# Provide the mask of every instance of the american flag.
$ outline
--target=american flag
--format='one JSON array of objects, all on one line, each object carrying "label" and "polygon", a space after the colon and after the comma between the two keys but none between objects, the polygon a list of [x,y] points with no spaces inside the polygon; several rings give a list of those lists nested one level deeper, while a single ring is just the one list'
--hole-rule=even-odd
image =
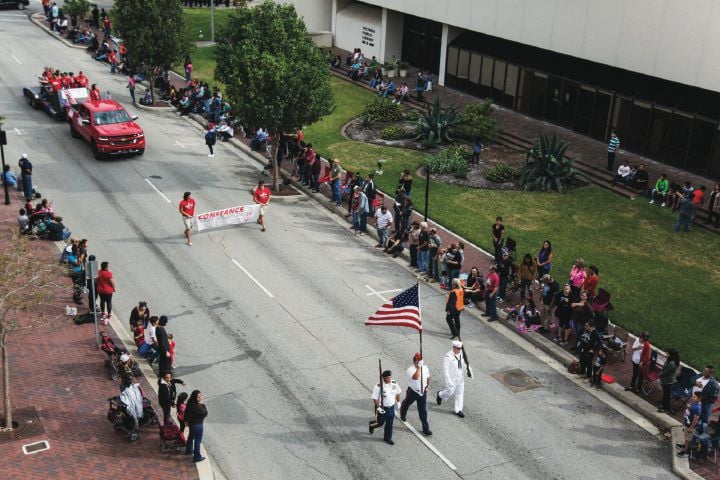
[{"label": "american flag", "polygon": [[376,313],[372,315],[366,320],[365,325],[372,326],[386,326],[407,327],[422,331],[422,327],[419,303],[419,289],[417,283],[416,285],[402,292],[381,306]]}]

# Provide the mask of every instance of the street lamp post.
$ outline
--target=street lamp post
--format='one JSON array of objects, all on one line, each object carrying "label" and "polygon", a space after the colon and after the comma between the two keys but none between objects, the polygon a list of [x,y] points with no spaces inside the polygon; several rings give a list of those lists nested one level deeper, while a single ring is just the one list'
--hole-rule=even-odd
[{"label": "street lamp post", "polygon": [[427,222],[428,218],[429,191],[430,173],[430,169],[429,162],[426,162],[425,167],[425,194],[424,217],[424,221]]},{"label": "street lamp post", "polygon": [[2,166],[2,182],[4,190],[4,204],[9,206],[10,200],[8,186],[5,171],[4,146],[7,142],[6,132],[0,128],[0,155]]},{"label": "street lamp post", "polygon": [[214,18],[215,0],[210,0],[211,16],[210,18],[211,22],[210,27],[211,25],[211,42],[213,42],[214,44],[215,38],[215,33]]}]

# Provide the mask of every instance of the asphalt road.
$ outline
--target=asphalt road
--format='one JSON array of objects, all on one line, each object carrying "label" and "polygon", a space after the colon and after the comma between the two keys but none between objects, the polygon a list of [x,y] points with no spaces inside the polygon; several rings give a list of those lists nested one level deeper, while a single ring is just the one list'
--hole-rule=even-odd
[{"label": "asphalt road", "polygon": [[[127,106],[131,113],[138,114],[149,144],[144,157],[96,161],[86,143],[71,138],[67,126],[25,106],[21,86],[34,83],[43,66],[84,72],[119,101],[129,103],[124,77],[110,75],[108,69],[78,50],[69,49],[9,10],[0,14],[0,109],[9,138],[5,158],[15,166],[21,152],[28,152],[35,167],[35,182],[77,236],[90,238],[90,252],[110,262],[118,287],[113,303],[124,325],[134,302],[145,298],[154,314],[167,314],[177,342],[177,376],[204,392],[210,415],[206,423],[205,444],[225,478],[447,478],[542,479],[671,478],[668,445],[635,424],[521,346],[506,332],[463,315],[463,336],[476,376],[466,384],[466,419],[455,418],[449,406],[430,406],[431,445],[457,468],[453,469],[397,420],[394,448],[383,444],[381,431],[368,436],[367,425],[371,412],[370,389],[377,380],[378,356],[406,388],[404,372],[418,346],[417,333],[366,328],[362,322],[383,302],[366,287],[379,291],[408,288],[416,278],[399,263],[382,257],[367,238],[354,237],[348,228],[307,197],[273,201],[267,213],[268,231],[262,234],[256,224],[195,234],[192,247],[185,246],[177,204],[184,190],[190,190],[198,202],[198,212],[251,203],[250,187],[259,179],[258,165],[230,147],[219,145],[215,158],[209,160],[201,132],[190,122],[171,113],[150,113]],[[450,347],[443,311],[444,297],[437,291],[421,284],[425,355],[436,387],[440,382],[441,357]],[[514,394],[490,374],[520,368],[541,383],[541,387]],[[414,407],[408,416],[411,425],[420,428]]]}]

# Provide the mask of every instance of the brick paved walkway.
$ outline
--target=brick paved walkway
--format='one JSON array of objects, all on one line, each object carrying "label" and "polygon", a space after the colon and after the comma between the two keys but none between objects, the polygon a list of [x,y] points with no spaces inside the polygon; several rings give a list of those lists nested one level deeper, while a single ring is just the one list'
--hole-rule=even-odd
[{"label": "brick paved walkway", "polygon": [[[93,324],[75,326],[70,317],[64,317],[62,321],[53,326],[12,334],[9,341],[12,402],[15,410],[25,407],[35,407],[45,433],[26,439],[0,444],[0,478],[7,480],[146,478],[197,479],[198,475],[194,464],[186,456],[160,452],[157,426],[143,428],[139,441],[130,443],[125,436],[115,432],[112,425],[106,418],[108,407],[107,399],[118,394],[118,385],[110,379],[104,367],[105,353],[96,348]],[[11,206],[0,204],[0,229],[15,228],[17,211],[21,206],[19,198],[13,195]],[[62,278],[66,286],[57,293],[52,309],[63,313],[65,305],[72,304],[70,278]],[[39,255],[46,256],[49,261],[57,261],[54,243],[38,239],[33,245]],[[50,446],[49,450],[29,455],[22,454],[21,446],[46,439]],[[146,379],[142,377],[140,382],[146,395],[152,400],[155,410],[162,415],[156,396]],[[108,325],[106,329],[118,344],[117,337]],[[25,321],[33,312],[28,312],[20,321]]]}]

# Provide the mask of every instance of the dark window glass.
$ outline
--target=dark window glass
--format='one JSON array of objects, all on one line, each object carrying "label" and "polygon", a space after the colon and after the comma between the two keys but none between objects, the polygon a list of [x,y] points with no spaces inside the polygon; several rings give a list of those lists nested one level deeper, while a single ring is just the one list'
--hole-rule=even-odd
[{"label": "dark window glass", "polygon": [[625,140],[630,130],[630,126],[632,107],[632,100],[625,98],[616,96],[614,100],[614,106],[610,124],[617,132],[622,144]]},{"label": "dark window glass", "polygon": [[595,98],[595,104],[593,116],[592,128],[590,134],[592,137],[598,140],[605,141],[609,136],[607,123],[612,99],[611,95],[605,92],[597,91]]},{"label": "dark window glass", "polygon": [[448,47],[447,58],[446,74],[453,75],[451,76],[456,76],[457,70],[458,59],[459,49],[456,47]]},{"label": "dark window glass", "polygon": [[591,88],[583,86],[579,91],[577,103],[577,110],[574,128],[575,131],[582,134],[589,135],[592,125],[592,118],[594,107],[595,96],[596,90]]},{"label": "dark window glass", "polygon": [[715,136],[715,143],[711,160],[709,172],[709,177],[716,179],[720,179],[720,132],[719,130]]},{"label": "dark window glass", "polygon": [[528,113],[532,116],[540,118],[543,118],[544,109],[546,96],[547,96],[548,81],[547,77],[541,74],[534,73],[531,85],[531,94],[525,99],[530,101],[529,109]]},{"label": "dark window glass", "polygon": [[692,118],[688,116],[679,114],[676,112],[672,114],[666,150],[666,160],[672,164],[680,166],[684,164],[690,137],[691,126]]},{"label": "dark window glass", "polygon": [[519,67],[515,65],[509,64],[507,66],[507,72],[504,95],[503,101],[503,105],[509,108],[515,108],[515,99],[517,92],[518,85]]},{"label": "dark window glass", "polygon": [[577,84],[565,81],[562,94],[559,121],[560,124],[569,128],[573,128],[578,97],[580,86]]},{"label": "dark window glass", "polygon": [[[637,102],[633,103],[630,121],[630,127],[625,144],[627,149],[643,154],[645,153],[645,147],[646,139],[650,117],[650,105]],[[623,141],[621,136],[621,142]]]},{"label": "dark window glass", "polygon": [[544,118],[552,122],[557,122],[560,110],[561,95],[563,84],[563,80],[556,77],[549,77],[549,87],[546,100]]},{"label": "dark window glass", "polygon": [[687,158],[685,168],[689,170],[703,175],[707,173],[710,152],[712,148],[713,136],[716,129],[717,125],[708,121],[697,118],[694,118],[692,123],[690,139]]},{"label": "dark window glass", "polygon": [[[646,154],[652,158],[661,161],[666,161],[666,141],[669,130],[671,113],[667,111],[654,108],[652,110],[651,124],[646,151]],[[668,163],[672,165],[681,165],[683,160],[678,161],[677,157],[667,158]]]},{"label": "dark window glass", "polygon": [[520,69],[520,78],[518,88],[518,96],[515,108],[522,113],[529,114],[530,104],[531,104],[530,100],[532,93],[533,72],[526,69]]}]

